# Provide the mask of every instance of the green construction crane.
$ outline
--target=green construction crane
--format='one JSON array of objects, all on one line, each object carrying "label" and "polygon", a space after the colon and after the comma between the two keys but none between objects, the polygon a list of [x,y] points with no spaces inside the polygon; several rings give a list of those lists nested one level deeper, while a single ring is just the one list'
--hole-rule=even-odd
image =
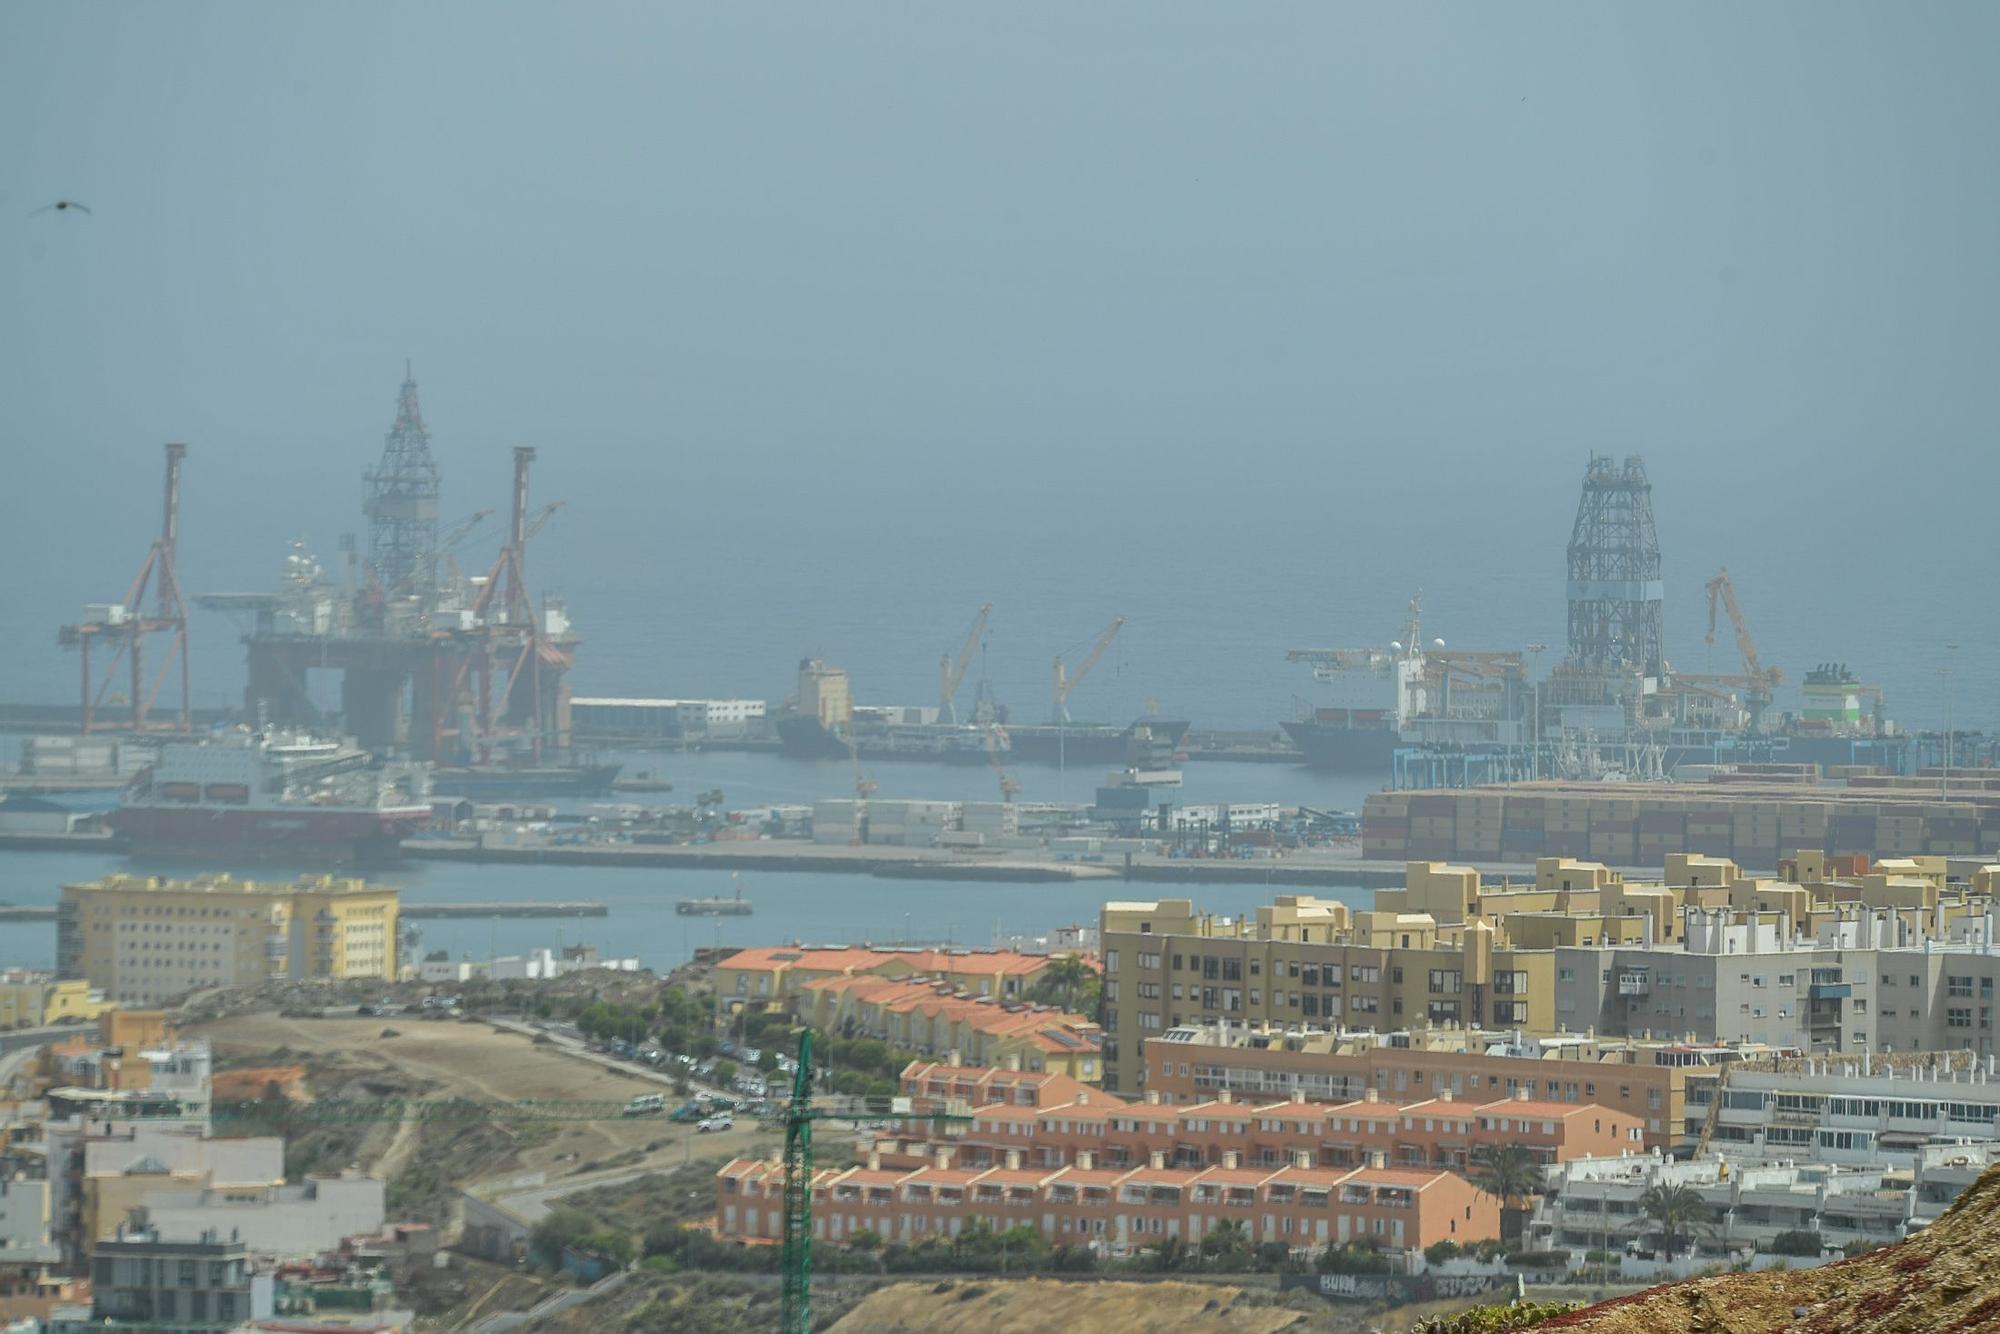
[{"label": "green construction crane", "polygon": [[781,1328],[788,1334],[811,1334],[813,1123],[826,1120],[861,1121],[883,1119],[932,1122],[971,1121],[970,1115],[961,1111],[918,1111],[910,1099],[850,1099],[839,1105],[815,1106],[812,1100],[813,1073],[812,1036],[810,1029],[801,1032],[791,1098],[785,1114],[784,1189],[784,1232],[782,1242],[783,1309]]}]

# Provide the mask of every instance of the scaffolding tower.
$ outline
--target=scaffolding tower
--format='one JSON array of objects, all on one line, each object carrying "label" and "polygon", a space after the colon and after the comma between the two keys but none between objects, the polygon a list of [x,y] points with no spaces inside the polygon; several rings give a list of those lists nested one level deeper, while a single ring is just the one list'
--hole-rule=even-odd
[{"label": "scaffolding tower", "polygon": [[427,596],[434,587],[439,540],[438,509],[441,473],[430,452],[429,435],[422,418],[416,385],[407,361],[394,425],[385,437],[384,449],[377,467],[365,474],[364,512],[370,524],[369,564],[375,578],[389,596]]},{"label": "scaffolding tower", "polygon": [[1568,552],[1568,664],[1580,671],[1608,674],[1629,671],[1658,678],[1663,670],[1663,607],[1660,552],[1651,503],[1651,489],[1641,457],[1626,457],[1622,467],[1608,455],[1590,456]]}]

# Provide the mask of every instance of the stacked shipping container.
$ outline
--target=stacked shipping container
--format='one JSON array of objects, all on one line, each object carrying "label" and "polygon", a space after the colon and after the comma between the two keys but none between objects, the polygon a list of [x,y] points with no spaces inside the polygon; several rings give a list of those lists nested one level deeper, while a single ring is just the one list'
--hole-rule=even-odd
[{"label": "stacked shipping container", "polygon": [[1444,860],[1528,864],[1540,856],[1566,856],[1634,867],[1659,867],[1669,852],[1693,852],[1731,858],[1746,868],[1769,869],[1800,849],[1881,857],[1922,854],[1972,856],[2000,853],[2000,788],[1956,787],[1945,801],[1936,777],[1929,787],[1808,787],[1790,782],[1790,775],[1772,775],[1776,782],[1657,786],[1543,783],[1447,791],[1372,794],[1363,808],[1363,856],[1383,860]]}]

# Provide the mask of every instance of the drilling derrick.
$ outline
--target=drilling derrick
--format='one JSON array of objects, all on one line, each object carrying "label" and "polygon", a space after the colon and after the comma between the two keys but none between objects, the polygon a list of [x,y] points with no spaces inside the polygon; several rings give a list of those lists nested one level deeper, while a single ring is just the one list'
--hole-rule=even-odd
[{"label": "drilling derrick", "polygon": [[377,467],[365,474],[364,513],[369,523],[369,567],[388,596],[427,598],[434,584],[439,541],[438,508],[441,474],[430,452],[429,435],[422,418],[416,384],[406,362],[406,377],[401,386],[395,423],[385,437],[383,452]]},{"label": "drilling derrick", "polygon": [[1651,489],[1641,457],[1628,457],[1621,468],[1610,456],[1591,455],[1568,551],[1568,666],[1577,671],[1606,675],[1629,673],[1658,678],[1663,671],[1663,624],[1660,550],[1651,506]]},{"label": "drilling derrick", "polygon": [[[169,671],[178,665],[181,698],[177,722],[165,725],[185,733],[192,730],[191,681],[189,676],[187,611],[179,583],[176,564],[181,467],[187,446],[174,442],[166,445],[162,529],[121,602],[87,606],[81,624],[61,627],[58,643],[81,651],[81,730],[85,735],[112,725],[100,716],[123,664],[129,666],[129,713],[123,724],[138,732],[161,726],[150,722],[150,710],[157,701]],[[169,635],[169,646],[157,672],[149,677],[143,655],[148,637],[156,633]],[[93,647],[103,643],[112,656],[101,664],[101,678],[93,678]],[[150,585],[153,596],[153,612],[148,616],[145,605]]]}]

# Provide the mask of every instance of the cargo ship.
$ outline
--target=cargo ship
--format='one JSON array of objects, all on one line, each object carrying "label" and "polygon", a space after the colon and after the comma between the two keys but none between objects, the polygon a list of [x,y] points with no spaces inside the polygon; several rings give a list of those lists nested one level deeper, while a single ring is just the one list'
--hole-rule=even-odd
[{"label": "cargo ship", "polygon": [[1347,773],[1387,774],[1405,720],[1422,711],[1425,700],[1425,666],[1417,604],[1413,599],[1404,638],[1385,647],[1289,650],[1288,661],[1311,663],[1316,694],[1304,716],[1281,724],[1309,767]]},{"label": "cargo ship", "polygon": [[1447,650],[1442,639],[1423,643],[1419,598],[1412,599],[1402,637],[1384,647],[1291,650],[1287,660],[1312,664],[1316,694],[1305,716],[1281,724],[1310,768],[1387,776],[1396,750],[1403,745],[1457,751],[1503,750],[1528,743],[1534,690],[1519,652]]},{"label": "cargo ship", "polygon": [[446,767],[432,771],[432,790],[439,795],[472,798],[592,796],[610,793],[623,765],[595,763],[569,766],[510,766]]},{"label": "cargo ship", "polygon": [[106,821],[134,852],[156,855],[298,859],[313,862],[377,862],[396,858],[403,839],[425,828],[431,817],[428,768],[412,764],[378,764],[368,752],[350,744],[297,732],[252,732],[240,728],[196,741],[164,743],[157,760],[138,774]]}]

